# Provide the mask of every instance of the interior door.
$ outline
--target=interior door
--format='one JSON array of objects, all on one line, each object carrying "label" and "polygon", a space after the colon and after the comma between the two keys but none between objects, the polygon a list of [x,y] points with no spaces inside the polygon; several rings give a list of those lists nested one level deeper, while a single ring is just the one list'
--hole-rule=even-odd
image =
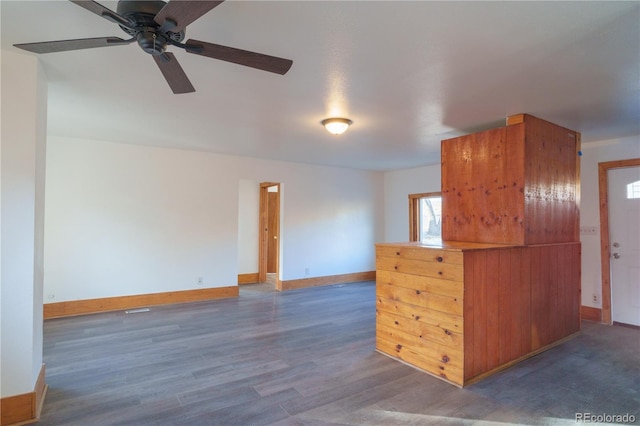
[{"label": "interior door", "polygon": [[278,249],[279,244],[278,240],[279,230],[279,194],[277,186],[273,188],[277,191],[268,191],[268,234],[267,238],[268,242],[267,257],[267,273],[277,273]]},{"label": "interior door", "polygon": [[640,166],[609,170],[608,181],[610,247],[611,257],[611,300],[612,318],[614,322],[640,326]]}]

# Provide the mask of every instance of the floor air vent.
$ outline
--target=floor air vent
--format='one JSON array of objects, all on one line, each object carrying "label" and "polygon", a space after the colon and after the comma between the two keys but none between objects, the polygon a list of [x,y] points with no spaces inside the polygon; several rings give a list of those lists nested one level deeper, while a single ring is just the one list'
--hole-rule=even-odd
[{"label": "floor air vent", "polygon": [[137,308],[139,309],[135,309],[127,310],[124,312],[127,314],[131,314],[148,312],[151,310],[148,308]]}]

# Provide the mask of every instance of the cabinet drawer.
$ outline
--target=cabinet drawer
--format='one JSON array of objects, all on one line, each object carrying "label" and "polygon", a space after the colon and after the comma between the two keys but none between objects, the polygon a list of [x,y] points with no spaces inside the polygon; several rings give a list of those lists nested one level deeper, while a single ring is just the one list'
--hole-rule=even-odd
[{"label": "cabinet drawer", "polygon": [[463,337],[462,332],[453,331],[439,324],[435,325],[422,322],[383,310],[377,309],[376,327],[385,327],[388,329],[394,329],[406,333],[407,335],[416,336],[417,339],[426,343],[431,342],[437,345],[441,345],[462,351],[463,347]]},{"label": "cabinet drawer", "polygon": [[377,350],[390,356],[401,360],[424,371],[443,378],[451,382],[459,385],[463,385],[463,355],[462,351],[439,345],[427,344],[422,343],[414,337],[387,327],[383,326],[376,329],[376,346]]},{"label": "cabinet drawer", "polygon": [[395,257],[406,259],[421,260],[431,262],[463,265],[463,253],[460,251],[456,251],[433,249],[426,249],[422,247],[390,246],[384,246],[378,245],[376,248],[376,256]]},{"label": "cabinet drawer", "polygon": [[462,281],[447,280],[443,279],[423,276],[387,270],[378,270],[376,276],[377,283],[383,284],[389,284],[395,286],[411,289],[434,294],[462,298],[464,294],[464,285]]},{"label": "cabinet drawer", "polygon": [[397,256],[395,257],[377,256],[376,261],[376,270],[384,270],[429,277],[459,282],[463,282],[463,264],[457,264],[410,259]]},{"label": "cabinet drawer", "polygon": [[464,320],[462,316],[451,313],[444,312],[436,310],[426,310],[422,307],[401,302],[396,300],[390,299],[377,295],[376,302],[376,309],[377,313],[386,312],[415,321],[439,327],[457,333],[463,333],[464,327]]},{"label": "cabinet drawer", "polygon": [[376,283],[376,296],[416,306],[426,310],[436,310],[442,312],[449,313],[462,316],[464,307],[462,298],[439,295],[401,287],[394,286],[390,284]]}]

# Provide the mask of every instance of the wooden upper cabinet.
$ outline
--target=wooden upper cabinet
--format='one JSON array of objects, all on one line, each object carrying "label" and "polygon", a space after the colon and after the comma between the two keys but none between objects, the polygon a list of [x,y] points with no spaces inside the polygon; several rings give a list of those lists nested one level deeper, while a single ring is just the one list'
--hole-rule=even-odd
[{"label": "wooden upper cabinet", "polygon": [[579,241],[579,164],[580,134],[576,132],[526,114],[508,117],[506,127],[499,128],[442,141],[441,149],[442,171],[442,240],[525,245]]}]

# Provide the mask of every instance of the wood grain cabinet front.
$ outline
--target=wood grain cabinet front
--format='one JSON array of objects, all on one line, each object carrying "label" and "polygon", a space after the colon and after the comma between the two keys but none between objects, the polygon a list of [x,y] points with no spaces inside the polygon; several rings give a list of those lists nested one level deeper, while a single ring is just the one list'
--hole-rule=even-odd
[{"label": "wood grain cabinet front", "polygon": [[457,384],[462,384],[463,374],[463,274],[462,253],[440,250],[423,250],[413,247],[391,246],[377,246],[377,267],[376,281],[377,291],[377,309],[376,340],[378,350],[424,370],[440,376]]},{"label": "wood grain cabinet front", "polygon": [[561,342],[579,331],[580,261],[580,243],[566,243],[524,247],[500,245],[448,242],[439,247],[423,246],[418,243],[378,244],[376,250],[377,273],[376,280],[376,347],[378,351],[459,386],[469,384]]},{"label": "wood grain cabinet front", "polygon": [[527,114],[509,117],[508,126],[441,141],[442,198],[443,207],[442,228],[442,238],[447,241],[466,241],[505,244],[528,245],[579,241],[579,166],[580,134],[576,132]]}]

